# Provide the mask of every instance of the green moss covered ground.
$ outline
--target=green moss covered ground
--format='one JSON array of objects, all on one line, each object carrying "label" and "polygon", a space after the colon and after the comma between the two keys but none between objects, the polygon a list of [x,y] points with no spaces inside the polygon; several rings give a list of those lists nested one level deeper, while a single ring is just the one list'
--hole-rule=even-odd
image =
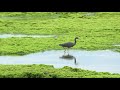
[{"label": "green moss covered ground", "polygon": [[[103,50],[108,49],[115,50],[119,52],[120,52],[120,47],[114,46],[112,45],[116,44],[120,44],[120,13],[118,12],[96,12],[92,13],[84,12],[54,12],[0,12],[0,34],[28,34],[33,35],[31,34],[44,35],[52,35],[50,34],[55,35],[58,37],[56,38],[52,38],[54,37],[48,38],[4,38],[0,38],[0,55],[23,55],[31,53],[43,51],[48,50],[52,50],[63,49],[58,45],[61,43],[69,41],[73,41],[76,36],[80,38],[77,42],[76,46],[72,49],[77,49],[82,50],[80,49],[89,50]],[[53,67],[37,65],[32,65],[24,66],[26,65],[16,66],[8,66],[0,65],[0,77],[120,77],[120,75],[118,74],[103,73],[99,73],[92,71],[87,71],[87,70],[67,68],[57,69],[53,68]],[[24,67],[24,70],[19,69]],[[46,68],[44,69],[41,68]]]}]

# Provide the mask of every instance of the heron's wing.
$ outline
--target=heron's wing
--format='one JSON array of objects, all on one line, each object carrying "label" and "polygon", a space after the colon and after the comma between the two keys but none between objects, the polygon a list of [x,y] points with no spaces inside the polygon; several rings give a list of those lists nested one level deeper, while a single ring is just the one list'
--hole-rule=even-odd
[{"label": "heron's wing", "polygon": [[63,43],[62,46],[66,47],[70,47],[74,45],[72,42],[66,42],[68,43]]}]

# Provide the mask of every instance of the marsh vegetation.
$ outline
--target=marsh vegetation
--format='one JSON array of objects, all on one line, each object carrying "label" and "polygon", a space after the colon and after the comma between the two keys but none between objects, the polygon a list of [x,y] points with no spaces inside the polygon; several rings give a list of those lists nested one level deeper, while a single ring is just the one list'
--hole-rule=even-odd
[{"label": "marsh vegetation", "polygon": [[[120,19],[120,13],[118,12],[0,12],[0,34],[15,34],[36,35],[56,35],[56,37],[55,38],[51,37],[47,38],[33,38],[28,37],[18,38],[19,37],[0,38],[0,55],[24,55],[32,53],[40,52],[48,50],[59,50],[64,49],[59,46],[59,44],[68,41],[73,41],[76,36],[81,38],[77,41],[77,42],[76,46],[71,49],[84,50],[89,50],[87,51],[94,50],[107,50],[105,49],[113,50],[119,52],[120,52],[120,47],[115,45],[120,45]],[[81,69],[74,69],[78,71],[74,73],[71,70],[73,69],[60,69],[62,74],[60,76],[57,72],[54,77],[103,77],[119,77],[120,75],[118,74],[99,73],[90,71],[88,72],[87,73],[90,73],[86,76],[86,71],[85,71]],[[12,70],[14,71],[11,75],[17,73],[20,75],[17,76],[23,77],[19,71],[19,70],[15,69],[19,67],[19,66],[9,66],[13,69],[17,70],[17,71]],[[4,75],[1,73],[0,75],[6,76],[4,77],[10,76],[10,72],[7,69],[7,73],[4,69]],[[1,64],[0,68],[3,68],[8,67]],[[38,71],[34,73],[38,73],[38,78],[40,73],[43,71]],[[53,69],[54,73],[56,73],[56,69]],[[64,73],[69,72],[69,75],[68,75]],[[46,78],[49,74],[45,74]],[[30,65],[30,67],[33,67],[34,65]],[[34,67],[33,69],[31,68],[30,70],[34,70]],[[20,67],[25,67],[24,65]],[[35,65],[37,67],[40,65]],[[33,76],[30,77],[34,77],[34,74]]]}]

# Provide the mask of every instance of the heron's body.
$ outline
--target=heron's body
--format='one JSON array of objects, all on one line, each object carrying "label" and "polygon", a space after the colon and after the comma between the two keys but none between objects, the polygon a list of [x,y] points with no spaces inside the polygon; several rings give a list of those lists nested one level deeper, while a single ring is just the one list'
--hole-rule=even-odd
[{"label": "heron's body", "polygon": [[[64,48],[66,47],[69,48],[74,47],[72,46],[76,45],[76,39],[78,39],[78,38],[77,36],[74,40],[74,44],[73,42],[69,42],[61,44],[58,45],[61,46]],[[65,51],[66,51],[66,50],[65,49]]]},{"label": "heron's body", "polygon": [[68,43],[59,44],[60,46],[69,48],[74,46],[75,44],[71,42],[66,42]]},{"label": "heron's body", "polygon": [[65,47],[69,48],[74,46],[75,44],[76,46],[76,39],[78,39],[78,38],[77,36],[74,40],[74,44],[73,42],[69,42],[61,44],[58,45],[64,47]]}]

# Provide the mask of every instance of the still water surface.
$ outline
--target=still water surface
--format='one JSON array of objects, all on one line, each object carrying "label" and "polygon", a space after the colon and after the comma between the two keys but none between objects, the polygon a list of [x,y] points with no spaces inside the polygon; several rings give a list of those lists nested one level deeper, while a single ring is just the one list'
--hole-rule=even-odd
[{"label": "still water surface", "polygon": [[31,35],[19,34],[0,34],[0,38],[7,38],[18,37],[19,38],[26,37],[39,38],[52,37],[57,37],[54,35]]},{"label": "still water surface", "polygon": [[41,64],[52,65],[56,68],[61,68],[65,66],[68,66],[76,68],[80,68],[88,70],[92,70],[100,72],[102,71],[103,72],[120,73],[120,53],[111,51],[110,50],[106,50],[90,51],[75,50],[71,50],[69,51],[69,55],[66,53],[65,55],[63,50],[53,50],[49,51],[41,52],[25,55],[23,56],[0,56],[0,64]]}]

